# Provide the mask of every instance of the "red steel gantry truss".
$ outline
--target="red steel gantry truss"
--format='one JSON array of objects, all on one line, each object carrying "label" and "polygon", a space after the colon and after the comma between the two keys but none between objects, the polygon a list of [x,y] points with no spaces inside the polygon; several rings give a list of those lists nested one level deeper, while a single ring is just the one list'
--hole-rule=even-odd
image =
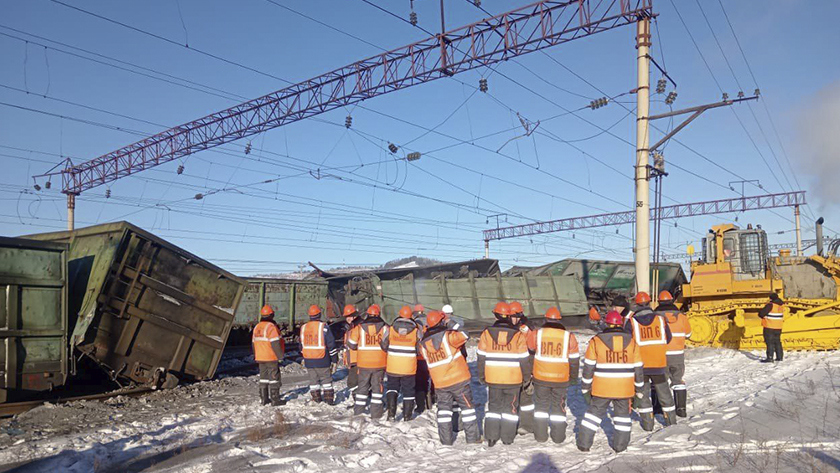
[{"label": "red steel gantry truss", "polygon": [[170,129],[83,163],[73,164],[68,161],[65,168],[47,175],[62,174],[62,192],[68,195],[68,210],[75,206],[74,197],[86,190],[191,154],[390,92],[484,66],[628,24],[652,15],[651,0],[576,0],[556,1],[544,0],[371,57],[247,102]]}]

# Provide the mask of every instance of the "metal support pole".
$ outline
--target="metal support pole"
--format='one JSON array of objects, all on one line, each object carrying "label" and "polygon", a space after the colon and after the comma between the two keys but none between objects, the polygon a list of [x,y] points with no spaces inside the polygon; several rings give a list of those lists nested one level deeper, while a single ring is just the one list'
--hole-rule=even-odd
[{"label": "metal support pole", "polygon": [[650,211],[649,172],[648,168],[649,158],[649,98],[650,90],[649,57],[651,41],[650,26],[650,19],[642,16],[637,23],[636,47],[637,52],[637,127],[635,175],[636,195],[636,230],[635,253],[636,287],[637,291],[650,292]]},{"label": "metal support pole", "polygon": [[74,231],[75,213],[75,199],[76,195],[68,192],[67,197],[67,219],[68,231]]},{"label": "metal support pole", "polygon": [[489,240],[485,240],[484,245],[484,253],[485,259],[489,259]]},{"label": "metal support pole", "polygon": [[794,206],[795,224],[796,242],[797,256],[802,258],[803,253],[801,233],[800,218],[800,209],[799,205]]}]

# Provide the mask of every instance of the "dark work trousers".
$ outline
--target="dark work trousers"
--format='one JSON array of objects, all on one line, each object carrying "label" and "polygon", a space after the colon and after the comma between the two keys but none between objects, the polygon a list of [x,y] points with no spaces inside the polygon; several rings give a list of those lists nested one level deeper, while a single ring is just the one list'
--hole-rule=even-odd
[{"label": "dark work trousers", "polygon": [[658,400],[661,405],[666,426],[671,425],[676,423],[675,409],[674,400],[668,382],[667,376],[664,374],[660,375],[644,375],[643,397],[639,400],[636,410],[640,417],[640,422],[643,429],[647,431],[652,431],[655,425],[655,421],[651,397],[651,388],[655,389]]},{"label": "dark work trousers", "polygon": [[428,367],[426,360],[417,360],[417,369],[415,377],[415,382],[416,412],[419,414],[426,410],[427,406],[427,394],[429,391],[430,380]]},{"label": "dark work trousers", "polygon": [[318,368],[307,368],[310,385],[310,391],[312,398],[315,402],[324,402],[331,405],[334,403],[334,389],[332,383],[332,379],[330,367],[320,367]]},{"label": "dark work trousers", "polygon": [[682,417],[686,417],[687,413],[687,392],[684,380],[685,368],[685,354],[675,354],[673,355],[667,355],[668,375],[674,398],[677,416]]},{"label": "dark work trousers", "polygon": [[512,444],[516,435],[519,420],[518,409],[521,386],[488,385],[488,404],[485,416],[485,436],[488,441],[501,440],[505,444]]},{"label": "dark work trousers", "polygon": [[763,328],[763,332],[766,348],[766,358],[769,360],[774,360],[774,353],[775,355],[775,361],[783,361],[783,351],[781,339],[782,330],[778,329]]},{"label": "dark work trousers", "polygon": [[520,417],[519,424],[519,428],[527,433],[534,433],[535,404],[534,400],[535,392],[535,386],[532,382],[522,387],[519,403],[520,401],[519,413]]},{"label": "dark work trousers", "polygon": [[346,379],[348,390],[348,399],[350,399],[351,405],[354,401],[354,395],[357,389],[358,383],[358,375],[359,371],[357,365],[353,364],[348,368],[348,374]]},{"label": "dark work trousers", "polygon": [[565,440],[567,423],[566,416],[566,406],[567,386],[534,383],[534,437],[539,442],[544,442],[548,440],[550,426],[551,440],[556,443],[561,443]]},{"label": "dark work trousers", "polygon": [[477,418],[469,381],[448,387],[437,389],[437,418],[439,437],[443,445],[450,445],[454,443],[456,434],[453,428],[453,409],[457,406],[461,408],[463,427],[467,443],[478,443],[480,438]]},{"label": "dark work trousers", "polygon": [[615,435],[613,441],[613,447],[616,452],[625,451],[630,441],[632,421],[630,415],[630,399],[614,399],[597,397],[593,396],[580,426],[577,437],[577,444],[579,449],[586,451],[590,449],[594,441],[594,437],[607,413],[608,406],[612,403],[613,409],[613,415],[612,419],[615,430]]},{"label": "dark work trousers", "polygon": [[411,375],[404,376],[388,375],[386,385],[386,396],[392,393],[397,394],[401,394],[403,398],[403,401],[415,401],[415,376]]},{"label": "dark work trousers", "polygon": [[384,397],[384,383],[385,369],[372,369],[360,368],[358,378],[358,387],[356,393],[356,399],[354,407],[354,414],[358,415],[364,412],[365,405],[368,399],[369,392],[371,405],[370,409],[371,417],[375,419],[381,418],[384,412],[383,395]]},{"label": "dark work trousers", "polygon": [[265,398],[270,398],[272,400],[279,400],[280,398],[281,376],[278,361],[274,361],[270,362],[259,362],[259,367],[260,381],[259,379],[261,396],[266,393]]}]

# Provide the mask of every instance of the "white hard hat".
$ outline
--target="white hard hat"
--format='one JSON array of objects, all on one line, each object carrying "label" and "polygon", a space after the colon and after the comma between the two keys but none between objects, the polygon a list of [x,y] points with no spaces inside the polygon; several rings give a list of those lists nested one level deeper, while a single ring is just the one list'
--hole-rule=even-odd
[{"label": "white hard hat", "polygon": [[446,314],[451,314],[454,312],[452,306],[448,304],[442,307],[442,312]]}]

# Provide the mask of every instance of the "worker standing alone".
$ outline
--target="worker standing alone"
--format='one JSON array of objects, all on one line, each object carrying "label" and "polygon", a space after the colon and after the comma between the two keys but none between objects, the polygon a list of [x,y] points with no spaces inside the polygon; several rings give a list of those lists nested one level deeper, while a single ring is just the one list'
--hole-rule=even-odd
[{"label": "worker standing alone", "polygon": [[383,399],[384,393],[384,379],[387,356],[380,345],[383,333],[383,328],[387,325],[381,318],[381,310],[377,304],[372,304],[367,311],[367,318],[352,330],[348,340],[348,346],[352,349],[358,349],[357,362],[359,377],[354,408],[354,414],[358,415],[363,413],[370,392],[370,414],[373,419],[381,418],[384,411]]},{"label": "worker standing alone", "polygon": [[412,312],[409,306],[405,306],[400,309],[397,318],[389,328],[386,324],[380,346],[387,353],[386,368],[387,379],[386,394],[387,420],[394,420],[396,415],[398,395],[403,395],[403,421],[411,421],[415,403],[415,376],[417,372],[417,356],[419,352],[420,332],[418,326],[412,319]]},{"label": "worker standing alone", "polygon": [[588,405],[587,411],[581,423],[577,438],[577,446],[579,450],[586,452],[590,450],[597,432],[610,404],[613,408],[613,421],[615,432],[613,447],[617,453],[626,449],[630,440],[632,424],[630,406],[630,400],[634,397],[639,400],[642,396],[643,378],[643,366],[640,349],[631,335],[622,329],[623,319],[618,311],[610,311],[605,318],[605,329],[590,340],[585,354],[581,390]]},{"label": "worker standing alone", "polygon": [[444,313],[432,310],[427,317],[427,328],[421,342],[422,354],[428,364],[430,376],[437,390],[437,420],[439,437],[442,444],[453,445],[455,438],[452,420],[453,408],[456,404],[462,408],[462,419],[467,443],[481,443],[476,412],[470,385],[471,376],[466,360],[462,355],[459,348],[467,342],[467,337],[463,332],[448,330],[444,322]]},{"label": "worker standing alone", "polygon": [[760,310],[759,315],[763,329],[763,334],[766,347],[766,357],[760,361],[766,363],[774,362],[774,354],[776,363],[783,361],[783,349],[781,341],[781,337],[784,319],[784,303],[777,293],[770,294],[770,302],[765,307]]},{"label": "worker standing alone", "polygon": [[550,425],[551,440],[556,443],[561,443],[565,440],[567,423],[566,414],[566,401],[568,385],[578,382],[580,356],[578,343],[574,334],[566,330],[560,321],[562,317],[558,307],[550,307],[545,314],[546,323],[542,327],[527,334],[527,342],[529,350],[534,353],[533,370],[534,402],[534,437],[539,442],[548,441]]},{"label": "worker standing alone", "polygon": [[259,387],[261,403],[266,406],[270,401],[273,406],[285,405],[285,401],[281,399],[279,391],[281,383],[279,364],[284,359],[284,342],[274,321],[274,310],[268,305],[264,305],[260,312],[261,316],[260,321],[255,327],[252,336],[252,342],[255,360],[259,366]]},{"label": "worker standing alone", "polygon": [[343,314],[345,318],[345,322],[343,342],[343,362],[348,371],[346,380],[348,389],[350,402],[348,408],[353,408],[355,397],[354,395],[358,385],[358,374],[357,359],[358,351],[349,347],[348,342],[350,334],[354,328],[360,323],[361,319],[354,305],[348,303],[343,310]]},{"label": "worker standing alone", "polygon": [[321,320],[321,310],[319,306],[313,304],[308,310],[310,320],[301,327],[300,335],[302,354],[309,377],[310,383],[310,395],[314,402],[324,402],[329,405],[334,405],[334,389],[332,383],[332,372],[331,365],[337,362],[337,350],[334,338],[326,323]]},{"label": "worker standing alone", "polygon": [[666,347],[667,371],[675,403],[675,412],[678,417],[687,417],[687,392],[684,380],[685,368],[685,340],[691,336],[691,326],[687,316],[675,306],[673,296],[667,291],[662,291],[659,296],[660,303],[656,311],[665,318],[671,332],[672,338]]},{"label": "worker standing alone", "polygon": [[[523,385],[520,395],[519,419],[519,434],[534,433],[534,411],[535,409],[534,396],[535,387],[531,381],[526,381]],[[528,321],[521,303],[515,301],[510,303],[511,316],[510,316],[513,326],[519,330],[527,340],[528,334],[535,330],[534,325]],[[529,360],[532,367],[534,360],[534,352],[529,348]]]},{"label": "worker standing alone", "polygon": [[524,383],[530,381],[531,369],[526,339],[518,329],[513,326],[510,319],[510,306],[504,302],[498,302],[493,311],[497,321],[482,332],[478,346],[478,371],[481,383],[488,385],[488,404],[485,416],[485,426],[484,433],[490,447],[494,446],[500,438],[505,445],[512,444],[516,435],[519,418],[519,394]]},{"label": "worker standing alone", "polygon": [[673,397],[668,385],[666,352],[668,344],[672,339],[671,331],[664,317],[652,311],[649,305],[651,301],[650,296],[645,292],[639,292],[634,299],[637,305],[634,315],[625,322],[625,331],[633,335],[635,343],[639,346],[644,367],[644,375],[643,396],[634,406],[640,417],[642,428],[647,431],[653,431],[655,420],[651,396],[651,389],[655,389],[657,397],[661,405],[666,427],[676,423],[675,408]]}]

